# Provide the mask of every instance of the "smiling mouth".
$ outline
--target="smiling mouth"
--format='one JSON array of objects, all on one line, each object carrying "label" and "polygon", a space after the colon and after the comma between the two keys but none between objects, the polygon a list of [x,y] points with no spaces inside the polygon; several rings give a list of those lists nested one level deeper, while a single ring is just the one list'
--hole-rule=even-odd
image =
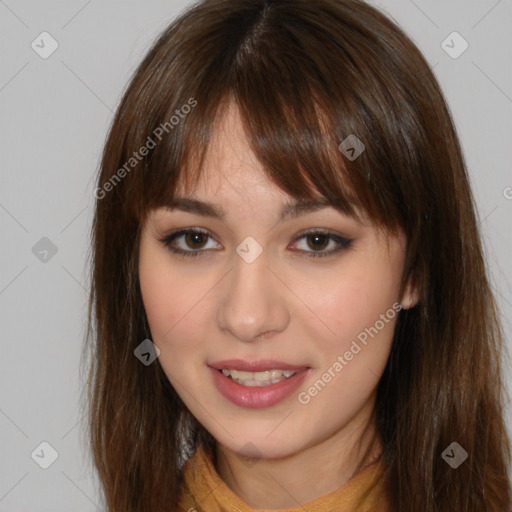
[{"label": "smiling mouth", "polygon": [[308,365],[292,364],[277,360],[269,359],[253,361],[238,359],[231,359],[222,361],[210,362],[208,366],[213,378],[213,382],[220,394],[237,406],[256,409],[270,407],[288,398],[305,380],[312,370]]},{"label": "smiling mouth", "polygon": [[221,372],[228,378],[241,385],[249,387],[260,387],[267,386],[281,382],[289,378],[298,372],[295,370],[288,370],[274,369],[254,372],[231,369],[222,369]]}]

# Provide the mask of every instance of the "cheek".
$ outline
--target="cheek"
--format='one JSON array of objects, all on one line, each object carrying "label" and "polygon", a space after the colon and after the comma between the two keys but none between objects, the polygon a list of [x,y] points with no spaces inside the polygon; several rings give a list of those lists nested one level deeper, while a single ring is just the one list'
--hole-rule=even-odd
[{"label": "cheek", "polygon": [[180,319],[185,317],[187,304],[185,299],[191,295],[186,291],[188,287],[184,287],[179,277],[173,271],[165,252],[157,250],[151,246],[151,241],[142,242],[139,258],[139,278],[141,293],[147,318],[150,326],[154,342],[159,345],[166,339],[179,323]]},{"label": "cheek", "polygon": [[[386,265],[377,261],[364,261],[357,262],[336,275],[336,280],[331,277],[320,286],[318,280],[303,284],[302,293],[304,301],[317,316],[311,318],[310,327],[317,330],[316,339],[320,339],[337,349],[342,348],[353,339],[378,322],[378,330],[382,332],[382,337],[389,337],[392,333],[393,319],[396,315],[392,307],[398,298],[399,280],[399,275],[391,264]],[[391,309],[385,320],[384,325],[380,320],[381,316]],[[318,334],[320,328],[324,334],[320,338]]]},{"label": "cheek", "polygon": [[206,297],[208,289],[212,287],[205,275],[185,273],[179,266],[173,265],[168,256],[162,251],[147,251],[141,250],[139,261],[139,278],[142,297],[153,341],[161,351],[159,358],[164,370],[175,373],[180,371],[184,363],[193,360],[190,356],[200,350],[200,343],[206,328],[200,321],[206,316],[204,309],[207,305]]},{"label": "cheek", "polygon": [[161,341],[167,331],[174,325],[177,320],[176,316],[180,314],[176,308],[179,304],[178,296],[175,283],[171,283],[171,279],[162,273],[159,265],[152,265],[144,259],[139,268],[140,287],[147,318],[151,328],[152,334],[155,340]]},{"label": "cheek", "polygon": [[[341,423],[347,422],[370,398],[385,367],[390,351],[399,308],[396,302],[399,286],[397,275],[389,265],[367,265],[354,266],[340,277],[336,285],[331,287],[328,293],[311,294],[310,298],[315,301],[310,309],[321,312],[321,320],[329,327],[329,331],[314,318],[303,325],[309,339],[315,340],[317,359],[315,376],[302,388],[298,400],[310,414],[312,434],[319,429],[334,429]],[[329,418],[324,414],[329,409]]]}]

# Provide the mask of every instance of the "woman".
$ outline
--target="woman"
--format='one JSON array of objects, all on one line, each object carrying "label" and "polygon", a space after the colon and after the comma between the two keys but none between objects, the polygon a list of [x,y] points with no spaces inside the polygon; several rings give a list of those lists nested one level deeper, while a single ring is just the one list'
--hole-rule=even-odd
[{"label": "woman", "polygon": [[510,448],[503,417],[505,399],[500,368],[502,336],[483,258],[473,199],[455,129],[438,84],[418,49],[395,24],[366,3],[356,0],[204,0],[183,14],[164,31],[138,68],[123,97],[110,130],[98,178],[93,236],[93,276],[89,312],[95,332],[90,380],[91,447],[109,511],[197,510],[476,511],[503,511],[511,509]]}]

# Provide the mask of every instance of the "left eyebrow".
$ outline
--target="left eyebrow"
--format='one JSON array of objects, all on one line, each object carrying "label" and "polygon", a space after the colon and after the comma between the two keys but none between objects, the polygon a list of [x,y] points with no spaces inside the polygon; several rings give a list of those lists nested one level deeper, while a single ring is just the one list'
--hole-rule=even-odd
[{"label": "left eyebrow", "polygon": [[[224,220],[226,215],[225,210],[219,205],[203,201],[190,197],[177,197],[164,202],[161,206],[174,210],[179,210],[203,216]],[[333,206],[331,202],[325,198],[311,199],[295,200],[285,203],[282,207],[279,216],[279,222],[304,215],[306,214]]]}]

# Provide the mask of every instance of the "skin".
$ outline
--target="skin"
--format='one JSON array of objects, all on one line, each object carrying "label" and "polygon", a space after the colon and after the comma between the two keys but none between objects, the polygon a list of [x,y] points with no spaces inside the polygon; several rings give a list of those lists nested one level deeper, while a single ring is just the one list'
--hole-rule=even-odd
[{"label": "skin", "polygon": [[[279,223],[277,217],[282,204],[292,199],[265,176],[263,168],[248,145],[235,104],[231,104],[212,138],[201,180],[192,197],[217,204],[227,211],[224,221],[164,207],[153,210],[143,226],[139,257],[140,286],[153,340],[160,350],[159,363],[189,410],[217,440],[217,471],[230,488],[252,508],[292,508],[338,489],[352,477],[375,428],[369,419],[375,405],[376,386],[387,362],[397,315],[386,324],[321,391],[306,404],[300,403],[297,394],[310,388],[350,347],[353,340],[397,303],[409,308],[418,300],[415,290],[409,285],[403,297],[398,296],[407,242],[402,234],[387,238],[370,223],[363,223],[330,207]],[[248,359],[274,359],[312,368],[300,390],[269,408],[253,409],[237,406],[222,396],[214,385],[206,363],[231,358]],[[297,234],[317,228],[329,230],[353,240],[351,246],[324,258],[307,258],[319,246]],[[213,237],[200,240],[183,236],[174,241],[174,245],[189,251],[206,251],[202,256],[185,258],[170,251],[159,239],[182,228],[203,228]],[[237,246],[250,235],[262,246],[263,253],[250,265],[235,252]],[[319,247],[325,253],[338,247],[335,241],[329,240]],[[259,458],[247,459],[255,454],[246,444],[255,445]],[[378,443],[371,457],[380,454]]]}]

